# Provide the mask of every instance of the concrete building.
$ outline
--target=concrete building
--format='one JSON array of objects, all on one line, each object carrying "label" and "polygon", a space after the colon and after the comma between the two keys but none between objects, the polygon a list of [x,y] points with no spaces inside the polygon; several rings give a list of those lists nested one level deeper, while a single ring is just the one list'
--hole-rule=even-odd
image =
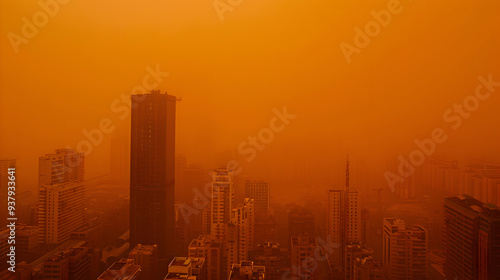
[{"label": "concrete building", "polygon": [[132,250],[129,254],[128,259],[134,259],[134,264],[141,265],[141,277],[145,279],[156,279],[158,272],[158,249],[156,245],[145,245],[137,244]]},{"label": "concrete building", "polygon": [[402,220],[395,218],[384,218],[383,227],[383,262],[384,268],[387,274],[392,280],[417,279],[427,279],[427,259],[426,257],[428,248],[427,243],[427,231],[422,226],[416,225],[408,225]]},{"label": "concrete building", "polygon": [[466,195],[461,196],[446,198],[444,204],[445,213],[443,235],[443,243],[445,258],[444,270],[445,274],[448,279],[500,279],[500,232],[500,210],[495,206],[491,204],[485,204],[476,199]]},{"label": "concrete building", "polygon": [[265,266],[260,266],[254,265],[254,263],[250,261],[245,261],[240,264],[233,264],[229,276],[229,280],[261,280],[268,279],[265,276]]},{"label": "concrete building", "polygon": [[231,222],[238,226],[238,263],[248,260],[249,252],[253,249],[255,229],[255,222],[254,203],[253,199],[245,198],[243,205],[233,210]]},{"label": "concrete building", "polygon": [[[334,244],[341,244],[337,248],[333,248],[334,253],[329,256],[330,265],[334,271],[343,273],[343,270],[345,266],[343,262],[345,258],[344,259],[345,246],[350,243],[356,243],[361,241],[361,213],[358,201],[359,192],[353,191],[346,192],[345,190],[328,190],[327,215],[327,237],[331,239]],[[345,239],[345,243],[344,245],[342,239],[343,231],[343,225],[342,227],[344,216],[347,220],[346,222]],[[348,200],[348,209],[345,209],[346,195]]]},{"label": "concrete building", "polygon": [[143,280],[147,280],[141,277],[141,269],[140,265],[136,265],[132,259],[122,259],[114,263],[96,279],[99,280],[136,280],[140,279]]},{"label": "concrete building", "polygon": [[292,271],[292,275],[300,279],[305,280],[311,280],[315,279],[316,270],[314,266],[316,264],[310,260],[315,259],[314,252],[318,246],[315,238],[307,234],[302,234],[291,238],[291,266],[297,268],[297,272]]},{"label": "concrete building", "polygon": [[271,242],[267,242],[262,244],[259,244],[252,254],[253,255],[250,259],[258,266],[264,266],[266,270],[266,274],[265,276],[267,280],[278,280],[282,279],[284,271],[288,266],[288,251],[281,248],[279,244]]},{"label": "concrete building", "polygon": [[201,236],[196,239],[193,239],[188,248],[188,258],[204,258],[206,263],[206,279],[210,280],[227,279],[227,260],[225,254],[225,246],[221,241],[212,239],[210,236]]},{"label": "concrete building", "polygon": [[218,168],[212,172],[212,190],[211,213],[211,235],[215,238],[221,240],[226,240],[226,230],[227,226],[231,221],[231,216],[234,204],[233,172],[226,168]]},{"label": "concrete building", "polygon": [[266,217],[270,212],[270,191],[269,182],[263,181],[245,180],[245,198],[249,198],[254,200],[255,208],[255,212],[256,220],[260,220],[262,218]]},{"label": "concrete building", "polygon": [[140,94],[132,95],[131,118],[131,144],[130,167],[130,245],[134,247],[138,244],[150,245],[157,244],[160,258],[166,258],[173,253],[174,231],[175,218],[174,213],[175,183],[175,119],[176,97],[168,94],[163,94],[157,89],[148,94]]},{"label": "concrete building", "polygon": [[204,258],[175,257],[170,263],[168,269],[168,273],[164,280],[171,279],[177,279],[200,280],[206,280],[206,264]]},{"label": "concrete building", "polygon": [[96,277],[97,276],[92,274],[98,269],[100,263],[93,261],[93,254],[87,247],[75,247],[59,253],[45,260],[43,264],[43,275],[44,279],[60,279],[83,280],[93,279],[92,276]]},{"label": "concrete building", "polygon": [[58,149],[55,154],[48,154],[39,158],[39,197],[38,201],[39,209],[38,213],[39,243],[44,244],[53,245],[61,243],[69,239],[72,232],[78,229],[84,225],[84,157],[83,153],[77,153],[73,150],[69,149]]}]

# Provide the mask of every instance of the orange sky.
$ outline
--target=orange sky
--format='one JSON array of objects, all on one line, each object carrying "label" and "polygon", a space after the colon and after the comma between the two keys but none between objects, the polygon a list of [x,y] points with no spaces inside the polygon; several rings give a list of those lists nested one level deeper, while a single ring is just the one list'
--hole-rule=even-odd
[{"label": "orange sky", "polygon": [[[22,35],[23,17],[30,19],[41,9],[37,1],[0,1],[0,158],[18,158],[21,171],[25,171],[25,184],[33,187],[36,182],[38,157],[61,147],[74,146],[83,138],[81,131],[97,128],[101,119],[109,117],[119,129],[127,129],[129,119],[122,120],[110,108],[111,102],[141,83],[147,73],[144,67],[159,65],[161,70],[170,73],[158,88],[182,98],[177,113],[177,151],[188,156],[189,161],[214,165],[220,155],[230,151],[237,153],[238,144],[268,125],[273,108],[286,108],[298,117],[267,146],[251,164],[255,167],[285,151],[300,154],[319,167],[345,161],[346,152],[383,171],[387,160],[415,149],[414,139],[428,137],[435,127],[444,127],[450,139],[438,147],[436,155],[451,158],[470,156],[499,161],[500,87],[455,131],[443,119],[443,112],[475,92],[479,75],[491,75],[500,82],[500,22],[498,18],[500,3],[494,0],[478,1],[399,1],[402,9],[380,33],[348,63],[339,46],[342,41],[354,45],[355,26],[362,28],[374,18],[369,12],[385,9],[392,0],[351,1],[339,0],[245,0],[220,20],[211,0],[176,1],[172,0],[99,0],[70,0],[25,44],[21,44],[16,55],[8,36],[10,32]],[[87,158],[87,175],[105,174],[109,164],[110,134]]]}]

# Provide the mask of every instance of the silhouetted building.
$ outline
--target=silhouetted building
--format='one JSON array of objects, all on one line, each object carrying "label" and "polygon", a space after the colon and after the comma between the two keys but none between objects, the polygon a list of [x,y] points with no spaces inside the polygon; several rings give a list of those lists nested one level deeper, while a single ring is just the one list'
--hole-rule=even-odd
[{"label": "silhouetted building", "polygon": [[245,261],[240,264],[233,264],[229,276],[229,280],[261,280],[268,279],[265,276],[265,266],[259,266],[255,265],[250,261]]},{"label": "silhouetted building", "polygon": [[298,268],[295,273],[292,268],[292,274],[300,279],[305,280],[311,280],[315,279],[316,269],[318,269],[314,267],[315,263],[311,260],[315,259],[314,253],[317,249],[318,245],[314,237],[313,237],[308,234],[300,234],[297,236],[291,238],[291,266]]},{"label": "silhouetted building", "polygon": [[448,279],[500,279],[500,210],[495,206],[491,204],[485,204],[467,195],[463,195],[458,197],[445,198],[444,207],[445,211],[443,235],[443,244],[445,256],[444,272]]},{"label": "silhouetted building", "polygon": [[224,245],[221,241],[217,240],[212,240],[211,236],[200,236],[196,239],[193,239],[188,248],[188,257],[193,258],[204,258],[206,263],[207,276],[206,280],[219,279],[227,279],[226,261],[224,252],[225,248]]},{"label": "silhouetted building", "polygon": [[288,267],[288,251],[281,248],[279,244],[271,242],[266,242],[257,246],[256,250],[252,253],[253,257],[249,258],[258,266],[264,266],[266,270],[266,276],[265,276],[267,280],[278,280],[282,279],[284,269]]},{"label": "silhouetted building", "polygon": [[73,150],[69,149],[58,149],[55,154],[48,154],[39,158],[39,198],[38,202],[39,208],[38,218],[39,234],[39,242],[42,244],[58,244],[69,239],[72,232],[78,229],[84,225],[84,157],[83,153],[77,153]]},{"label": "silhouetted building", "polygon": [[141,266],[134,264],[134,260],[130,259],[122,259],[113,264],[96,279],[99,280],[140,280],[138,279],[145,280],[150,280],[141,277]]},{"label": "silhouetted building", "polygon": [[408,225],[402,220],[394,218],[384,218],[383,229],[383,259],[384,269],[391,280],[418,279],[427,279],[427,231],[422,227],[418,225]]},{"label": "silhouetted building", "polygon": [[134,264],[141,265],[141,277],[144,279],[156,279],[158,272],[158,249],[156,245],[145,245],[137,244],[132,250],[129,254],[128,258],[134,260]]},{"label": "silhouetted building", "polygon": [[148,94],[142,94],[132,95],[131,132],[130,188],[130,228],[131,246],[134,247],[138,244],[152,245],[157,243],[160,258],[172,254],[174,238],[174,232],[175,160],[175,117],[176,97],[161,93],[155,90]]}]

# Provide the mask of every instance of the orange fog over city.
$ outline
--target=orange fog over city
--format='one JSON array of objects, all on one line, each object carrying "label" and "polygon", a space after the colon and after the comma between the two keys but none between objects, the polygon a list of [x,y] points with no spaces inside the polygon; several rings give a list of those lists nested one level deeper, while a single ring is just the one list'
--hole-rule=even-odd
[{"label": "orange fog over city", "polygon": [[240,280],[341,280],[466,279],[481,280],[500,279],[500,20],[500,5],[497,1],[347,0],[194,0],[190,2],[167,0],[62,0],[0,1],[0,280]]}]

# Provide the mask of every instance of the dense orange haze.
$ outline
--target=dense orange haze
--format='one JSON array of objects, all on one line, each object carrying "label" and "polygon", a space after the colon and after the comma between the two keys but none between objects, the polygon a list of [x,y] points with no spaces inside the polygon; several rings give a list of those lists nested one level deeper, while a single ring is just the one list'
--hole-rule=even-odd
[{"label": "dense orange haze", "polygon": [[[36,190],[38,157],[66,146],[75,147],[85,137],[81,131],[96,129],[103,118],[110,118],[116,128],[113,133],[104,135],[102,143],[95,146],[86,159],[86,178],[109,173],[112,134],[128,135],[130,119],[111,109],[113,102],[131,94],[131,90],[142,83],[149,66],[169,73],[156,88],[183,99],[177,105],[177,153],[186,155],[189,163],[200,163],[211,169],[233,158],[237,159],[246,174],[267,179],[278,166],[290,165],[311,177],[310,183],[326,187],[342,185],[345,157],[349,152],[353,163],[353,184],[357,173],[368,172],[374,186],[385,184],[383,174],[387,167],[400,154],[406,157],[415,147],[415,139],[429,138],[434,128],[443,128],[449,138],[437,147],[434,156],[446,159],[478,158],[498,162],[500,155],[500,86],[487,98],[455,129],[442,117],[445,112],[475,92],[480,76],[500,82],[500,3],[494,0],[476,1],[448,1],[400,0],[399,10],[368,44],[346,59],[341,48],[342,41],[355,47],[355,27],[365,30],[365,25],[374,19],[371,11],[387,10],[392,0],[349,1],[343,0],[245,0],[219,17],[212,0],[175,1],[171,0],[71,0],[59,5],[59,11],[15,52],[9,34],[23,35],[24,16],[32,23],[34,14],[42,10],[37,1],[16,1],[0,0],[0,158],[17,158],[20,188]],[[275,108],[281,112],[286,105],[286,111],[297,116],[250,162],[238,150],[239,144],[268,126]]]}]

